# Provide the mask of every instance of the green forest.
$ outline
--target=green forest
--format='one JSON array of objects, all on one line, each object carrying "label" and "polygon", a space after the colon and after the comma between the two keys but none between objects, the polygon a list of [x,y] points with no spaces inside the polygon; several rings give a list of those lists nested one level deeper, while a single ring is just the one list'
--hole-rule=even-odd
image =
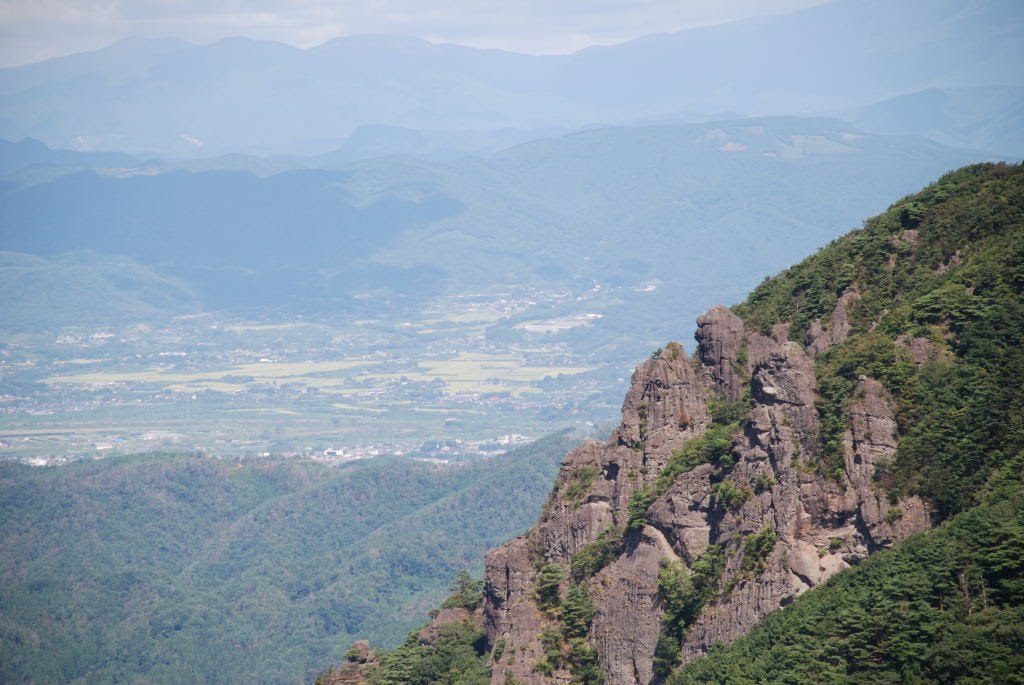
[{"label": "green forest", "polygon": [[0,463],[0,516],[5,521],[0,547],[0,680],[4,682],[307,682],[327,664],[339,662],[354,638],[369,638],[382,645],[395,645],[443,599],[450,580],[462,569],[479,573],[485,551],[529,527],[571,442],[561,433],[498,457],[470,465],[444,465],[385,458],[341,467],[282,460],[221,461],[185,455],[151,455],[104,460],[46,469]]},{"label": "green forest", "polygon": [[[1019,165],[973,165],[948,174],[926,189],[893,205],[888,211],[799,264],[760,285],[735,311],[750,324],[766,329],[776,322],[791,322],[790,338],[802,342],[813,319],[829,319],[840,294],[849,289],[859,294],[848,310],[853,335],[815,358],[821,420],[821,469],[832,472],[841,461],[840,440],[848,420],[846,409],[859,375],[880,379],[897,403],[900,436],[896,460],[880,476],[878,485],[891,494],[919,494],[934,504],[942,518],[978,503],[978,494],[995,468],[1024,450],[1024,207],[1024,169]],[[912,340],[923,341],[929,357],[917,364],[909,347]]]}]

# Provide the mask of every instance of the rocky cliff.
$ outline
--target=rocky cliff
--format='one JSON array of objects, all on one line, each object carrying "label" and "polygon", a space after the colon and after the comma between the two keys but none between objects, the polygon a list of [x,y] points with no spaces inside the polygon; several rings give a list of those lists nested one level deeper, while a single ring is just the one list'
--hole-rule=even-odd
[{"label": "rocky cliff", "polygon": [[[657,581],[666,561],[681,560],[689,566],[713,544],[722,548],[726,560],[717,585],[724,590],[700,614],[681,645],[682,659],[706,652],[713,643],[731,641],[769,613],[871,552],[929,526],[929,510],[918,497],[908,497],[891,507],[873,481],[875,465],[892,457],[896,448],[896,423],[890,401],[879,381],[862,377],[844,443],[846,457],[842,474],[820,474],[816,469],[819,428],[815,400],[814,349],[787,340],[785,326],[768,336],[747,329],[741,319],[722,306],[698,318],[697,353],[690,359],[673,343],[637,368],[622,410],[623,421],[606,443],[585,443],[566,457],[544,514],[530,532],[489,554],[486,562],[485,611],[489,643],[504,641],[503,658],[494,662],[492,683],[505,683],[507,673],[525,684],[572,678],[568,671],[552,676],[535,667],[546,658],[539,636],[556,617],[539,609],[534,596],[538,573],[548,563],[564,567],[564,592],[571,581],[573,556],[603,535],[616,537],[614,557],[588,578],[575,574],[592,599],[596,610],[589,635],[609,683],[648,683],[655,680],[654,660],[664,612]],[[675,452],[703,436],[714,420],[715,404],[740,403],[744,409],[721,464],[700,464],[659,488],[656,483]],[[646,492],[652,497],[641,525],[629,526],[630,501],[643,503]],[[758,535],[775,541],[770,547],[754,551],[745,543]],[[842,332],[830,328],[817,338],[841,343]]]},{"label": "rocky cliff", "polygon": [[[1020,508],[1024,472],[1024,166],[980,165],[953,172],[763,285],[735,308],[715,307],[698,318],[692,355],[671,342],[637,367],[623,405],[621,423],[605,442],[588,441],[567,454],[536,525],[486,557],[483,597],[459,604],[475,611],[464,629],[427,627],[390,656],[368,681],[384,685],[412,682],[617,685],[764,680],[769,670],[781,682],[864,682],[942,673],[940,680],[977,682],[999,656],[1003,673],[1024,673],[1019,654],[1024,624],[1015,618],[1024,604],[1024,520],[1004,521]],[[774,612],[795,603],[766,621],[787,633],[782,650],[736,676],[752,658],[735,655],[775,643],[767,627],[737,641]],[[877,580],[887,558],[899,572],[893,582]],[[796,599],[845,569],[859,565],[821,591]],[[448,641],[436,653],[422,647],[440,634]],[[951,518],[942,530],[897,543]],[[872,553],[896,545],[893,554],[860,563]],[[700,660],[714,645],[731,643],[712,657]],[[854,604],[832,591],[845,586]],[[800,623],[818,611],[830,618]]]},{"label": "rocky cliff", "polygon": [[[719,306],[698,318],[693,356],[673,342],[637,367],[622,408],[622,422],[606,442],[585,442],[567,456],[539,520],[531,530],[486,556],[484,612],[493,683],[605,682],[614,685],[658,683],[675,667],[741,636],[770,613],[868,555],[929,527],[945,513],[923,496],[929,487],[898,485],[893,475],[902,437],[929,418],[907,400],[962,351],[969,302],[944,303],[934,315],[920,312],[935,303],[937,292],[978,293],[967,280],[972,254],[984,255],[984,241],[1010,240],[1020,249],[1021,167],[988,166],[959,171],[916,197],[905,199],[862,229],[765,285],[735,311]],[[990,211],[970,213],[980,192],[995,196],[1003,214],[994,222]],[[583,627],[562,599],[581,589],[588,600]],[[1008,292],[1020,302],[1020,266]],[[914,469],[902,464],[905,481]]]}]

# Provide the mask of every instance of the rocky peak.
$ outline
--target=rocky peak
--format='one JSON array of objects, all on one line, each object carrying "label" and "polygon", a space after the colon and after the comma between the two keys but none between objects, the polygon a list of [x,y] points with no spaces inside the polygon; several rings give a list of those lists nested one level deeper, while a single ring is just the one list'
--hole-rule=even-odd
[{"label": "rocky peak", "polygon": [[[929,525],[928,511],[919,499],[900,501],[901,517],[895,519],[873,482],[874,466],[891,457],[896,445],[894,416],[878,381],[864,380],[851,414],[845,470],[839,478],[817,472],[818,422],[814,351],[788,340],[789,326],[776,325],[770,335],[746,329],[741,319],[724,307],[715,307],[698,319],[696,358],[689,360],[678,345],[671,344],[638,366],[623,404],[622,421],[607,442],[586,441],[565,458],[554,489],[537,524],[529,533],[488,555],[484,612],[490,646],[502,644],[502,657],[493,663],[493,683],[504,683],[507,675],[527,684],[568,681],[572,675],[567,664],[551,669],[538,636],[560,630],[559,609],[538,607],[537,589],[542,568],[559,567],[562,597],[574,581],[586,590],[595,609],[588,637],[609,685],[646,684],[658,681],[654,655],[668,617],[659,585],[660,570],[677,561],[691,567],[713,548],[725,559],[705,608],[693,620],[677,648],[683,661],[706,652],[715,642],[730,642],[768,614],[868,553]],[[850,333],[844,307],[857,296],[852,292],[836,306],[827,336],[831,346]],[[684,458],[689,443],[721,452],[710,463],[697,463],[675,474],[673,462]],[[740,407],[742,422],[729,424],[713,414],[718,406]]]},{"label": "rocky peak", "polygon": [[360,640],[353,643],[346,655],[346,660],[340,667],[332,668],[318,676],[314,685],[362,685],[367,682],[367,676],[379,663],[376,652],[370,648],[370,643],[366,640]]},{"label": "rocky peak", "polygon": [[730,400],[737,400],[742,394],[745,363],[740,363],[744,340],[744,325],[741,319],[724,306],[719,305],[711,309],[697,319],[698,328],[695,335],[698,345],[698,353],[704,372],[706,385]]}]

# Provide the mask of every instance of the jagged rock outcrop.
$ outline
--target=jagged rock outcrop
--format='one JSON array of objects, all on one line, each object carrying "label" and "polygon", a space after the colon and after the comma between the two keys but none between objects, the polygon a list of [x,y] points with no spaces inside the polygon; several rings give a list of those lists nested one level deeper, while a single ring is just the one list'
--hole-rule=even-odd
[{"label": "jagged rock outcrop", "polygon": [[827,330],[820,320],[815,320],[811,325],[806,335],[807,349],[812,355],[820,353],[832,346],[843,342],[849,335],[852,329],[848,310],[852,303],[860,298],[860,294],[855,290],[848,289],[839,297],[833,310]]},{"label": "jagged rock outcrop", "polygon": [[365,640],[360,640],[353,643],[348,652],[345,662],[339,667],[330,669],[317,677],[314,685],[362,685],[366,682],[368,673],[380,664],[376,652],[371,649],[369,641]]},{"label": "jagged rock outcrop", "polygon": [[601,661],[609,682],[648,682],[653,678],[652,659],[660,632],[660,622],[650,620],[660,615],[657,581],[661,562],[666,559],[677,559],[674,550],[659,530],[651,526],[645,526],[632,536],[619,558],[600,572],[590,585],[590,594],[599,610],[594,619],[590,636],[600,655],[608,655]]},{"label": "jagged rock outcrop", "polygon": [[444,626],[455,624],[460,624],[470,621],[479,629],[483,627],[483,620],[481,611],[471,611],[460,607],[440,609],[427,625],[420,630],[417,637],[419,644],[432,646],[436,644]]},{"label": "jagged rock outcrop", "polygon": [[850,406],[851,424],[844,437],[845,473],[857,497],[857,523],[863,539],[870,552],[885,547],[910,534],[928,528],[929,514],[924,502],[918,497],[900,498],[894,506],[889,504],[888,497],[874,485],[874,477],[877,467],[893,460],[897,446],[897,424],[893,407],[881,383],[875,379],[860,377],[855,394],[856,399]]},{"label": "jagged rock outcrop", "polygon": [[[687,630],[680,646],[683,661],[706,652],[714,643],[734,640],[767,615],[867,554],[930,526],[929,510],[919,498],[906,498],[892,506],[874,483],[875,470],[895,454],[897,433],[894,410],[879,381],[865,377],[859,382],[844,439],[844,466],[835,473],[820,473],[818,452],[819,424],[814,356],[844,341],[851,332],[848,310],[860,295],[852,288],[840,296],[827,327],[816,321],[807,334],[807,348],[789,340],[789,326],[776,324],[769,335],[749,329],[728,308],[715,307],[698,319],[696,356],[691,360],[673,343],[637,368],[622,408],[622,422],[606,443],[586,442],[566,457],[551,496],[537,524],[527,534],[492,552],[486,562],[484,614],[489,645],[502,645],[501,658],[493,663],[492,682],[500,685],[510,676],[525,684],[567,681],[571,676],[564,663],[551,670],[539,636],[560,624],[557,609],[539,609],[536,599],[538,574],[543,565],[558,564],[563,570],[562,594],[568,589],[574,559],[593,552],[599,538],[614,548],[598,569],[576,574],[596,609],[588,636],[609,685],[657,683],[654,660],[665,607],[657,582],[663,564],[679,559],[689,566],[713,544],[723,548],[726,560],[715,594]],[[720,464],[701,464],[675,476],[667,485],[657,479],[676,450],[707,433],[714,403],[742,403],[745,415],[731,439],[731,458]],[[630,499],[636,494],[650,496],[643,525],[630,527]]]}]

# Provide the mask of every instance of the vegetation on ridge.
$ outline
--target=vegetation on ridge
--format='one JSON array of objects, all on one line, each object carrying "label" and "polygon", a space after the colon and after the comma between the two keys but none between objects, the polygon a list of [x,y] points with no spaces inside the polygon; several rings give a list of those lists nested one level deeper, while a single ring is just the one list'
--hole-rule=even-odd
[{"label": "vegetation on ridge", "polygon": [[[735,312],[756,328],[789,320],[791,339],[808,344],[811,325],[818,318],[827,325],[843,293],[851,332],[847,340],[815,356],[821,420],[818,469],[825,475],[843,475],[843,435],[850,423],[849,407],[862,376],[880,380],[895,402],[899,436],[895,459],[876,473],[877,484],[891,495],[918,494],[932,502],[940,518],[954,517],[938,529],[914,537],[873,556],[770,616],[747,636],[680,669],[666,681],[671,684],[741,682],[842,683],[869,682],[1024,683],[1024,333],[1024,166],[980,165],[953,172],[802,263],[765,282]],[[760,556],[775,539],[760,540],[764,530],[746,541],[744,567],[753,545]],[[886,518],[892,524],[901,514],[894,507]]]},{"label": "vegetation on ridge", "polygon": [[1019,480],[1024,457],[1018,457],[1000,472],[1006,482],[996,485],[984,503],[953,518],[939,529],[909,539],[889,551],[880,552],[801,597],[790,606],[769,616],[764,623],[730,646],[714,648],[708,656],[686,665],[668,679],[669,685],[697,683],[841,683],[916,682],[951,683],[1024,683],[1024,489]]},{"label": "vegetation on ridge", "polygon": [[[822,471],[830,474],[842,465],[842,433],[849,424],[848,405],[860,375],[880,379],[896,402],[900,436],[896,459],[880,477],[880,484],[893,495],[919,494],[932,501],[944,517],[977,503],[977,493],[994,469],[1024,447],[1024,381],[1024,167],[999,164],[967,167],[946,175],[926,189],[893,205],[887,212],[866,222],[863,229],[837,240],[812,257],[763,283],[734,311],[754,327],[767,328],[778,321],[791,321],[790,338],[803,343],[813,320],[829,321],[840,295],[855,291],[846,309],[853,332],[848,340],[816,357],[822,423],[820,445]],[[927,352],[927,359],[914,359],[913,345]]]},{"label": "vegetation on ridge", "polygon": [[[815,356],[821,422],[817,468],[823,476],[843,478],[842,442],[850,424],[850,407],[863,376],[881,381],[894,402],[900,440],[894,461],[879,468],[877,482],[891,497],[917,493],[929,500],[945,523],[864,560],[775,613],[745,637],[675,671],[687,631],[719,593],[727,551],[714,544],[688,568],[678,562],[663,563],[658,578],[659,601],[664,613],[654,659],[656,676],[671,685],[698,683],[1024,682],[1024,370],[1024,166],[982,165],[956,171],[795,267],[761,285],[735,312],[755,329],[789,321],[791,339],[807,346],[815,321],[827,327],[843,293],[851,335]],[[725,478],[733,468],[732,441],[749,406],[746,398],[736,403],[712,402],[710,429],[678,450],[652,484],[635,492],[628,505],[626,529],[610,528],[574,555],[568,567],[573,582],[563,596],[565,568],[553,564],[543,569],[535,589],[548,618],[540,640],[546,655],[534,668],[545,675],[569,666],[578,682],[601,682],[595,651],[584,638],[592,607],[581,584],[616,558],[629,531],[644,526],[649,505],[679,476],[704,463],[713,464],[713,506],[732,509],[775,483],[762,472],[747,490]],[[775,529],[766,526],[743,537],[738,578],[754,583],[779,542]],[[893,524],[901,513],[894,507],[886,518]]]}]

